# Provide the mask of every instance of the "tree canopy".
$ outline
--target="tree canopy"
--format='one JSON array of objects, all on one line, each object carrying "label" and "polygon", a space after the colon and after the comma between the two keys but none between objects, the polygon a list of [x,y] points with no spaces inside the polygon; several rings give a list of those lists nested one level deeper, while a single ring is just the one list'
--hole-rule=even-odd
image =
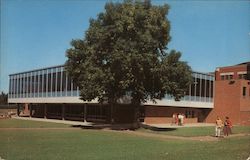
[{"label": "tree canopy", "polygon": [[66,63],[66,69],[73,80],[79,87],[81,100],[90,101],[96,98],[100,101],[106,100],[109,102],[114,103],[120,98],[127,95],[132,98],[131,103],[136,104],[149,100],[162,99],[167,93],[173,96],[177,100],[184,96],[187,88],[191,81],[191,69],[186,62],[180,60],[181,53],[174,50],[168,51],[167,45],[170,41],[170,23],[166,16],[167,16],[170,7],[166,4],[161,6],[152,5],[150,1],[141,2],[135,1],[125,1],[121,3],[108,2],[105,6],[105,11],[99,14],[96,19],[90,19],[90,25],[85,34],[85,38],[81,39],[76,39],[71,42],[72,47],[66,51],[67,60]]}]

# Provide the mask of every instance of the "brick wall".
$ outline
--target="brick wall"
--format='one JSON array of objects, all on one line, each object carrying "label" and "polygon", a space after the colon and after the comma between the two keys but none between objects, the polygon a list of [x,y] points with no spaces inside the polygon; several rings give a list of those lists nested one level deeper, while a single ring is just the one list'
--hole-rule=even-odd
[{"label": "brick wall", "polygon": [[215,87],[214,108],[207,117],[206,122],[213,122],[216,120],[217,116],[219,116],[223,119],[225,116],[229,116],[231,120],[232,121],[236,123],[240,122],[239,121],[240,103],[239,98],[240,100],[240,83],[239,81],[235,81],[232,85],[229,80],[224,80],[226,81],[216,81],[215,86]]},{"label": "brick wall", "polygon": [[185,115],[186,111],[189,110],[193,110],[194,112],[194,118],[186,118],[184,119],[184,123],[197,123],[198,121],[198,117],[201,112],[202,109],[190,108],[183,108],[177,107],[163,106],[165,107],[157,106],[145,106],[145,120],[144,118],[145,123],[150,124],[157,124],[172,123],[173,119],[173,117],[172,119],[174,113],[180,113]]},{"label": "brick wall", "polygon": [[243,111],[245,112],[240,112],[240,121],[241,123],[239,124],[244,125],[250,125],[250,111]]},{"label": "brick wall", "polygon": [[[238,73],[239,72],[246,71],[246,65],[241,65],[237,66],[225,67],[217,69],[216,73],[215,90],[214,88],[215,93],[214,100],[214,109],[211,111],[206,119],[206,122],[213,122],[215,121],[217,116],[220,116],[223,120],[226,116],[230,117],[231,121],[235,124],[248,124],[249,115],[250,109],[250,82],[249,80],[239,79],[237,72]],[[221,80],[221,73],[233,73],[233,79],[229,80]],[[246,96],[242,95],[243,91],[243,87],[246,87]]]}]

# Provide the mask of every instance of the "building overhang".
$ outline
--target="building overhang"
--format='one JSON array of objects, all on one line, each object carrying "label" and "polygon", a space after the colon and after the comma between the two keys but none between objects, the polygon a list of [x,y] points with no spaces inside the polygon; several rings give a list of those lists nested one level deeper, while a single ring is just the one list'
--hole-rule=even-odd
[{"label": "building overhang", "polygon": [[151,101],[143,104],[146,105],[155,106],[159,106],[163,107],[161,106],[172,107],[180,107],[197,108],[205,108],[210,109],[214,108],[214,103],[212,102],[208,102],[192,101],[184,101],[186,100],[179,101],[165,99],[161,100],[156,100],[156,103],[154,103]]},{"label": "building overhang", "polygon": [[89,102],[90,101],[84,101],[82,100],[78,97],[39,97],[35,98],[34,97],[30,98],[10,98],[8,101],[8,103],[77,103],[81,104],[86,103],[98,103],[98,100],[96,99],[93,100]]},{"label": "building overhang", "polygon": [[[33,98],[11,98],[9,99],[9,103],[51,103],[72,103],[76,104],[93,103],[99,103],[98,100],[99,99],[95,99],[89,102],[90,101],[84,101],[82,100],[78,97],[41,97],[37,98],[31,97]],[[184,100],[180,101],[176,101],[172,99],[164,99],[160,100],[156,100],[156,104],[151,101],[149,101],[145,103],[143,103],[143,105],[160,106],[164,106],[169,107],[167,106],[180,107],[199,108],[213,108],[213,102],[209,102],[191,101],[186,101]],[[127,102],[129,101],[120,101],[117,103],[122,104],[131,104]]]}]

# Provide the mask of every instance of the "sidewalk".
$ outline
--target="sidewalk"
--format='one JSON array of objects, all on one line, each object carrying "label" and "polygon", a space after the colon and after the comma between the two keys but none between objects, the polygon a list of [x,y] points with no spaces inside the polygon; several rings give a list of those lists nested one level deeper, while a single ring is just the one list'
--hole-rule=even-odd
[{"label": "sidewalk", "polygon": [[65,124],[74,125],[89,126],[89,127],[94,125],[92,124],[94,123],[88,122],[75,121],[63,120],[50,119],[40,118],[24,117],[12,116],[13,119],[29,120],[36,121],[49,122],[58,123]]}]

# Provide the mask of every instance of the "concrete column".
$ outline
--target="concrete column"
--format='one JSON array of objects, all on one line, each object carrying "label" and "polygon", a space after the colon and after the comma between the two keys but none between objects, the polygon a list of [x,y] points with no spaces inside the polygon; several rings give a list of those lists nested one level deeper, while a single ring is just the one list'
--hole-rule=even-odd
[{"label": "concrete column", "polygon": [[84,122],[87,122],[87,103],[85,103],[84,106]]},{"label": "concrete column", "polygon": [[44,118],[47,119],[47,104],[45,102],[44,107]]},{"label": "concrete column", "polygon": [[32,117],[32,104],[29,104],[30,117]]},{"label": "concrete column", "polygon": [[65,104],[62,104],[62,120],[65,120]]},{"label": "concrete column", "polygon": [[19,117],[20,113],[20,104],[17,104],[17,114]]}]

